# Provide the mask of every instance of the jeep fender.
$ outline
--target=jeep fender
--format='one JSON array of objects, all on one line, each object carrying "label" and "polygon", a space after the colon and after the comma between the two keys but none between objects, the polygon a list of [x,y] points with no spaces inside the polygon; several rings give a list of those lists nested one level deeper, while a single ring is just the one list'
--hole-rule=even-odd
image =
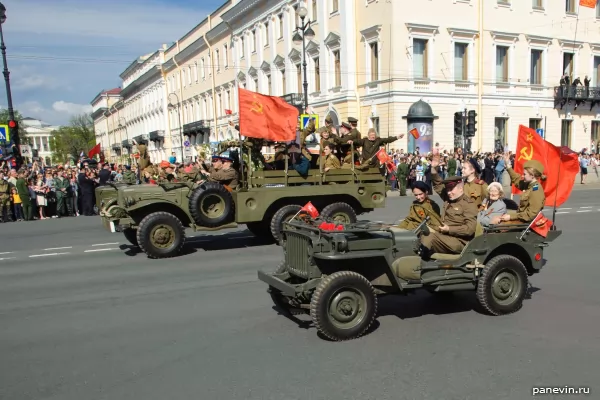
[{"label": "jeep fender", "polygon": [[151,213],[158,212],[166,212],[175,215],[181,222],[185,226],[189,226],[192,221],[191,217],[188,212],[180,205],[172,202],[164,201],[158,201],[155,199],[150,200],[143,200],[136,203],[131,206],[126,208],[127,213],[138,223],[140,222],[142,218]]}]

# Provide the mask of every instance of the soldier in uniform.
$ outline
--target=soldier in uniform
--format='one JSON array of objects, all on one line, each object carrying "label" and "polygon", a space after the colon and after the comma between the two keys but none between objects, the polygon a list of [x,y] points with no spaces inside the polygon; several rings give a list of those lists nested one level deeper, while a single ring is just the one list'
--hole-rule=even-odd
[{"label": "soldier in uniform", "polygon": [[205,175],[208,175],[207,179],[213,182],[217,182],[227,186],[232,189],[236,188],[238,184],[238,172],[232,167],[233,159],[226,157],[219,157],[222,162],[222,167],[215,171]]},{"label": "soldier in uniform", "polygon": [[[482,205],[483,201],[488,195],[488,186],[486,182],[477,178],[481,172],[481,168],[475,158],[470,158],[462,163],[462,178],[465,180],[464,185],[464,193],[471,198],[479,208]],[[434,156],[431,162],[431,178],[433,185],[435,191],[439,194],[445,189],[441,177],[438,173],[437,168],[439,165],[439,156]]]},{"label": "soldier in uniform", "polygon": [[143,142],[138,144],[134,139],[133,143],[137,145],[137,148],[139,153],[138,166],[138,170],[143,170],[149,166],[151,164],[149,154],[148,154],[146,145]]},{"label": "soldier in uniform", "polygon": [[377,137],[375,130],[371,128],[368,133],[368,137],[364,139],[360,139],[356,140],[350,139],[346,140],[347,143],[352,143],[357,147],[362,147],[362,155],[363,163],[368,165],[373,166],[377,165],[378,161],[376,158],[376,154],[379,150],[381,146],[395,141],[404,137],[404,134],[401,134],[396,137],[392,137],[384,138]]},{"label": "soldier in uniform", "polygon": [[129,165],[125,165],[125,170],[123,173],[122,177],[122,181],[129,184],[136,184],[137,180],[136,174],[135,173],[131,171],[131,166]]},{"label": "soldier in uniform", "polygon": [[406,188],[409,171],[408,165],[406,161],[407,160],[405,156],[400,157],[400,162],[397,167],[396,176],[398,184],[399,184],[400,196],[406,196]]},{"label": "soldier in uniform", "polygon": [[356,139],[354,140],[362,139],[361,132],[357,129],[358,121],[357,119],[353,117],[349,117],[348,120],[351,126],[350,135],[354,137]]},{"label": "soldier in uniform", "polygon": [[[524,163],[524,171],[523,178],[510,167],[506,169],[510,175],[512,184],[522,191],[518,210],[510,210],[500,218],[504,222],[512,221],[519,221],[523,223],[527,223],[533,221],[541,210],[545,207],[545,197],[544,190],[539,181],[545,180],[543,164],[535,160],[531,160]],[[508,155],[504,156],[506,165],[510,166],[510,159]]]},{"label": "soldier in uniform", "polygon": [[71,189],[71,185],[68,179],[64,178],[64,172],[62,167],[60,167],[57,173],[58,177],[54,181],[55,192],[56,198],[56,205],[57,215],[60,219],[66,212],[67,217],[71,215],[71,202],[67,198],[69,197]]},{"label": "soldier in uniform", "polygon": [[318,164],[319,168],[321,168],[321,163],[324,172],[327,172],[332,169],[337,169],[341,168],[340,162],[338,158],[332,153],[334,148],[332,144],[328,143],[323,148],[324,155],[319,157]]},{"label": "soldier in uniform", "polygon": [[442,225],[441,220],[441,213],[439,205],[434,201],[430,199],[428,195],[429,189],[429,185],[422,181],[416,181],[413,189],[413,193],[416,199],[415,200],[410,207],[408,216],[398,225],[399,228],[409,230],[414,230],[420,225],[427,216],[431,217],[428,226],[434,229],[438,229]]},{"label": "soldier in uniform", "polygon": [[[0,171],[0,222],[7,222],[7,217],[9,216],[8,212],[10,207],[10,185],[7,180],[4,179],[4,174]],[[6,214],[4,213],[6,208]]]}]

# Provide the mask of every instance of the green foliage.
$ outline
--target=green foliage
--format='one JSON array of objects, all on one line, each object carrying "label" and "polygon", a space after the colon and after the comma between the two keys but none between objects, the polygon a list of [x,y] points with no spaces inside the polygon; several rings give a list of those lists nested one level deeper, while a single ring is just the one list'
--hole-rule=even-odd
[{"label": "green foliage", "polygon": [[82,151],[86,153],[94,146],[96,141],[93,121],[90,114],[82,114],[72,118],[70,122],[69,126],[65,126],[53,131],[50,138],[49,143],[52,154],[52,161],[58,163],[66,162],[71,158],[77,159]]},{"label": "green foliage", "polygon": [[[26,138],[28,133],[25,131],[25,127],[22,122],[23,116],[16,110],[14,110],[15,119],[18,123],[19,129],[19,135],[21,144],[27,143]],[[0,109],[0,124],[4,124],[4,125],[8,124],[9,118],[9,114],[7,109]]]}]

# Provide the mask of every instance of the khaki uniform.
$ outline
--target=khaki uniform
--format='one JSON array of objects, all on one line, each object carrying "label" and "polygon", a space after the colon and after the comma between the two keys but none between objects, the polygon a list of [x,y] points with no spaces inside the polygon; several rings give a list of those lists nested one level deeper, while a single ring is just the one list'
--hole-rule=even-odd
[{"label": "khaki uniform", "polygon": [[209,181],[216,182],[229,186],[231,189],[235,189],[238,184],[238,174],[236,170],[232,168],[228,169],[222,168],[218,170],[213,172],[208,178]]},{"label": "khaki uniform", "polygon": [[371,165],[376,165],[378,162],[377,158],[375,157],[376,153],[380,150],[381,146],[391,143],[399,139],[396,137],[391,137],[387,138],[377,138],[372,141],[367,138],[358,140],[352,139],[355,147],[362,147],[362,158],[364,162],[367,162]]},{"label": "khaki uniform", "polygon": [[[545,195],[543,187],[536,180],[528,184],[527,188],[523,190],[520,196],[520,201],[518,210],[508,210],[507,212],[512,220],[519,220],[523,222],[529,222],[533,221],[539,212],[544,208],[545,202]],[[507,170],[511,178],[512,184],[518,187],[522,181],[521,175],[515,172],[512,168],[508,168]]]},{"label": "khaki uniform", "polygon": [[137,147],[139,152],[138,167],[139,170],[143,170],[149,166],[150,164],[150,158],[147,152],[147,148],[146,145],[142,144],[138,144]]},{"label": "khaki uniform", "polygon": [[[488,194],[488,186],[486,182],[480,179],[476,179],[471,182],[464,182],[464,194],[471,198],[477,207],[481,205]],[[445,197],[445,191],[443,181],[440,174],[431,172],[431,178],[433,187],[436,192],[443,200]]]},{"label": "khaki uniform", "polygon": [[426,199],[422,204],[415,200],[410,207],[408,216],[397,226],[402,229],[413,230],[419,226],[428,215],[430,220],[428,225],[432,228],[437,229],[441,224],[441,220],[442,220],[440,208],[436,202],[430,199]]},{"label": "khaki uniform", "polygon": [[[7,180],[1,179],[0,182],[0,222],[4,222],[4,218],[11,215],[10,210],[10,185]],[[6,207],[6,216],[4,213]]]},{"label": "khaki uniform", "polygon": [[125,172],[124,170],[122,177],[122,181],[125,183],[131,184],[135,184],[137,182],[137,178],[135,173],[130,170],[126,170]]},{"label": "khaki uniform", "polygon": [[350,135],[354,136],[358,140],[362,139],[361,133],[360,132],[357,128],[354,128],[350,131]]},{"label": "khaki uniform", "polygon": [[332,154],[329,154],[331,155],[319,157],[317,165],[318,165],[320,169],[321,163],[322,160],[323,162],[323,170],[328,169],[326,168],[334,169],[338,169],[342,167],[338,158]]},{"label": "khaki uniform", "polygon": [[[396,173],[396,177],[399,187],[400,192],[400,196],[406,196],[406,190],[407,180],[409,172],[408,165],[406,162],[403,161],[398,164]],[[439,206],[438,208],[438,214],[439,212]]]}]

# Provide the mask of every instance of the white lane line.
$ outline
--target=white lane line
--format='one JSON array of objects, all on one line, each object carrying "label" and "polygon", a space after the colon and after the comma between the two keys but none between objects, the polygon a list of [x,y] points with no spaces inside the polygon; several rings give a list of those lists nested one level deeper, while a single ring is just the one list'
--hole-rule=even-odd
[{"label": "white lane line", "polygon": [[71,254],[68,252],[64,252],[62,253],[50,253],[42,254],[32,255],[28,256],[31,258],[40,257],[51,256],[62,255]]},{"label": "white lane line", "polygon": [[67,249],[71,249],[72,247],[73,246],[69,246],[67,247],[50,248],[43,249],[43,251],[60,250]]},{"label": "white lane line", "polygon": [[16,257],[7,257],[5,258],[0,258],[0,261],[8,260],[12,259],[16,259]]},{"label": "white lane line", "polygon": [[109,251],[116,250],[120,250],[117,248],[105,248],[103,249],[99,249],[85,250],[84,253],[92,252]]},{"label": "white lane line", "polygon": [[573,208],[560,208],[557,210],[570,210]]},{"label": "white lane line", "polygon": [[568,212],[556,212],[556,214],[568,214],[571,212],[566,211]]},{"label": "white lane line", "polygon": [[120,243],[116,242],[114,243],[109,243],[97,244],[93,244],[92,247],[101,246],[116,245]]},{"label": "white lane line", "polygon": [[593,211],[594,210],[579,210],[581,211],[577,211],[577,213],[585,213]]},{"label": "white lane line", "polygon": [[11,254],[15,252],[13,252],[0,252],[0,255]]},{"label": "white lane line", "polygon": [[583,206],[579,208],[583,209],[590,209],[594,207],[592,206]]}]

